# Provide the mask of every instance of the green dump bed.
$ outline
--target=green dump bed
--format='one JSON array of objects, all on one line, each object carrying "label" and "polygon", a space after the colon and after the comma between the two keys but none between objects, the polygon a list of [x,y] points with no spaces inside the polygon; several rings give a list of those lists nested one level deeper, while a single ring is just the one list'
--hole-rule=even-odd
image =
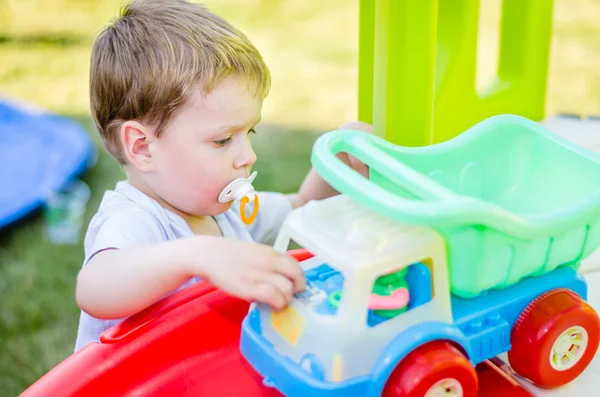
[{"label": "green dump bed", "polygon": [[[542,274],[561,266],[576,266],[600,245],[600,156],[573,144],[536,123],[518,116],[502,115],[485,120],[452,140],[432,146],[416,148],[399,147],[373,135],[351,130],[334,131],[320,137],[314,147],[312,158],[314,167],[332,186],[373,210],[400,222],[432,226],[446,238],[452,293],[462,297],[474,297],[487,290],[509,286],[528,276]],[[370,179],[365,179],[334,156],[341,152],[351,153],[370,166]]]}]

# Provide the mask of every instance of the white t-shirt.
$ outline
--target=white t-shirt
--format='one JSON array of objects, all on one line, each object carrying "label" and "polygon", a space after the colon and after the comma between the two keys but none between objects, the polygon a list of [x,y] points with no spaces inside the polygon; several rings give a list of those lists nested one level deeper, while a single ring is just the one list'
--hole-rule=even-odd
[{"label": "white t-shirt", "polygon": [[[97,253],[106,249],[120,249],[128,247],[157,243],[193,235],[193,232],[182,217],[160,206],[157,202],[123,180],[117,184],[114,190],[105,193],[99,208],[89,224],[84,243],[85,255],[83,266]],[[272,245],[286,216],[292,209],[288,199],[281,193],[258,192],[260,207],[256,220],[249,226],[243,223],[239,215],[239,205],[234,205],[225,213],[214,217],[224,237],[247,241],[253,241]],[[75,350],[76,351],[93,342],[97,342],[104,331],[123,320],[124,319],[106,320],[97,319],[82,311],[81,313]],[[182,289],[198,281],[198,278],[193,278],[177,289]],[[245,210],[252,211],[251,204]]]}]

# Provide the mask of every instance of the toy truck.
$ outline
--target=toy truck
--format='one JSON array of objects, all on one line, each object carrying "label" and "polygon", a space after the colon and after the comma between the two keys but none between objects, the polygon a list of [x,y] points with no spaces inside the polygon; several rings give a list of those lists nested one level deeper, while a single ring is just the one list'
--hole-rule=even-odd
[{"label": "toy truck", "polygon": [[[241,352],[266,383],[288,396],[475,396],[478,388],[474,365],[506,352],[514,372],[543,388],[556,388],[576,378],[589,365],[599,346],[600,319],[586,301],[587,285],[577,270],[580,262],[600,245],[600,157],[566,141],[536,123],[517,116],[504,115],[487,119],[454,139],[430,147],[406,148],[358,131],[335,131],[318,138],[312,154],[313,167],[342,194],[295,210],[287,217],[274,247],[285,252],[292,242],[301,247],[293,253],[302,264],[307,280],[306,291],[296,294],[288,307],[278,312],[260,304],[253,304],[242,325]],[[335,156],[342,151],[354,155],[369,166],[369,179],[360,176]]]}]

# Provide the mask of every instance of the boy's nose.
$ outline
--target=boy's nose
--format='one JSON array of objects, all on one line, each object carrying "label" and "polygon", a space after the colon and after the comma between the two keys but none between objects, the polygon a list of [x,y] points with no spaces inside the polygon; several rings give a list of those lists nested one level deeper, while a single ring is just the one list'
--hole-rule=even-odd
[{"label": "boy's nose", "polygon": [[234,166],[236,168],[250,167],[256,163],[257,157],[254,151],[250,142],[246,141],[243,145],[241,149],[236,158]]}]

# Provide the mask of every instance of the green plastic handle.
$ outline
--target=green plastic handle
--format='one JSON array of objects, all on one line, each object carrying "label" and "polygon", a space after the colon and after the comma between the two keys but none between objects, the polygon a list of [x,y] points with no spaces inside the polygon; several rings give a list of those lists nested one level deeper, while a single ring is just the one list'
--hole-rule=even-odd
[{"label": "green plastic handle", "polygon": [[[398,160],[382,149],[383,146],[394,146],[387,141],[374,135],[352,130],[346,130],[347,132],[340,133],[339,138],[323,144],[332,146],[325,151],[334,154],[342,152],[347,152],[360,159],[372,169],[401,186],[416,196],[425,199],[433,199],[458,200],[463,197],[437,183]],[[331,165],[339,172],[354,171],[348,167],[338,168],[339,162]]]},{"label": "green plastic handle", "polygon": [[[558,227],[549,219],[531,222],[500,207],[472,197],[459,195],[437,184],[432,180],[412,169],[379,148],[391,144],[381,138],[361,131],[349,130],[336,130],[323,135],[316,140],[311,159],[314,167],[324,180],[337,190],[347,195],[368,208],[385,216],[405,223],[425,225],[437,228],[444,228],[462,226],[485,225],[514,236],[525,238],[531,238],[547,234],[546,228]],[[344,151],[356,157],[368,166],[421,199],[409,199],[387,190],[356,172],[336,156]]]}]

